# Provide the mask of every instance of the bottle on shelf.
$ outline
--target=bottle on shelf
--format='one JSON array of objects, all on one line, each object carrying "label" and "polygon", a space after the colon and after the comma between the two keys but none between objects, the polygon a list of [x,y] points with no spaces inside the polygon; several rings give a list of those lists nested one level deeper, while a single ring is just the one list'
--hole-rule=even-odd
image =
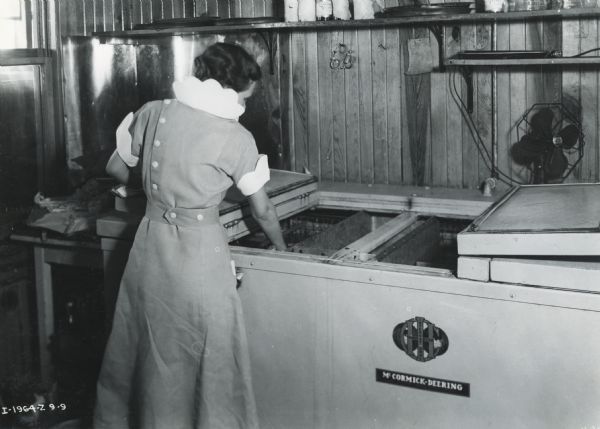
[{"label": "bottle on shelf", "polygon": [[285,0],[284,4],[285,10],[285,21],[288,22],[296,22],[299,20],[298,9],[298,0]]},{"label": "bottle on shelf", "polygon": [[316,5],[316,20],[333,20],[333,5],[332,0],[317,0]]},{"label": "bottle on shelf", "polygon": [[333,9],[333,13],[334,19],[341,20],[347,20],[351,19],[350,4],[349,0],[332,0]]},{"label": "bottle on shelf", "polygon": [[299,21],[315,21],[316,17],[316,7],[315,0],[298,0],[298,9]]}]

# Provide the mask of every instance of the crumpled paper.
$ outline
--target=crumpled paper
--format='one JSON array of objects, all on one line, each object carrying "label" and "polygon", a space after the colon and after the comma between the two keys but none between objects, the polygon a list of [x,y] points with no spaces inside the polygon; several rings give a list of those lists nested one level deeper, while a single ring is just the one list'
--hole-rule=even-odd
[{"label": "crumpled paper", "polygon": [[112,183],[97,179],[91,179],[86,182],[71,195],[63,197],[46,197],[38,192],[34,198],[34,206],[26,222],[27,226],[48,229],[68,236],[77,232],[86,231],[94,232],[97,218],[100,213],[109,209],[112,203],[112,197],[109,191]]}]

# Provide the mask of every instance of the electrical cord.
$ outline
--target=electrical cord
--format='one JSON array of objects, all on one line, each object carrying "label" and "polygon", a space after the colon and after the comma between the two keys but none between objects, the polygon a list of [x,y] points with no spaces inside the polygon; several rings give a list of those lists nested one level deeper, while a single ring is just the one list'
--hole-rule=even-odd
[{"label": "electrical cord", "polygon": [[593,52],[600,51],[600,47],[596,48],[590,49],[589,50],[579,53],[575,55],[570,56],[570,58],[574,58],[581,57],[589,53]]},{"label": "electrical cord", "polygon": [[456,83],[456,73],[454,70],[449,77],[450,83],[449,81],[450,90],[453,99],[459,108],[461,115],[466,122],[477,149],[485,165],[489,170],[494,172],[498,175],[497,179],[510,186],[514,184],[526,184],[517,180],[516,180],[498,168],[493,168],[493,162],[492,157],[485,144],[472,118],[468,112],[467,106],[458,91]]},{"label": "electrical cord", "polygon": [[[470,117],[467,112],[467,109],[462,98],[458,95],[458,91],[456,85],[455,72],[453,72],[449,78],[450,79],[449,83],[453,99],[458,106],[462,117],[467,123],[470,132],[474,140],[477,149],[479,153],[482,160],[487,168],[492,172],[491,163],[491,156],[485,145],[480,142],[481,139],[478,133],[474,134],[471,125]],[[503,183],[507,183],[503,179],[499,178]]]},{"label": "electrical cord", "polygon": [[498,175],[497,179],[502,182],[510,186],[514,184],[523,184],[523,183],[513,178],[498,168],[493,168],[493,162],[492,157],[485,145],[476,125],[468,112],[467,107],[461,97],[456,86],[456,77],[453,75],[453,85],[455,100],[459,106],[461,114],[468,126],[469,131],[486,167],[492,172],[494,172]]},{"label": "electrical cord", "polygon": [[483,162],[490,171],[490,172],[495,171],[498,175],[497,179],[508,185],[519,184],[525,184],[522,182],[514,179],[509,175],[505,173],[499,168],[493,168],[493,163],[492,156],[486,147],[476,125],[468,111],[467,107],[458,90],[456,84],[456,73],[454,73],[452,77],[452,87],[454,91],[453,95],[455,102],[459,105],[459,109],[469,128],[472,137],[482,157]]}]

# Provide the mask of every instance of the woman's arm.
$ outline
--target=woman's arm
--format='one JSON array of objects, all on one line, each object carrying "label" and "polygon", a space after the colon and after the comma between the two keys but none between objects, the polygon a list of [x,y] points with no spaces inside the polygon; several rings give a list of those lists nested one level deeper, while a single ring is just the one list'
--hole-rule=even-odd
[{"label": "woman's arm", "polygon": [[254,193],[248,197],[252,215],[273,244],[277,250],[286,250],[287,247],[284,240],[275,208],[263,187],[261,189]]},{"label": "woman's arm", "polygon": [[125,185],[129,183],[131,175],[130,169],[125,163],[119,155],[116,149],[111,156],[107,164],[106,168],[106,172],[112,177],[120,183]]}]

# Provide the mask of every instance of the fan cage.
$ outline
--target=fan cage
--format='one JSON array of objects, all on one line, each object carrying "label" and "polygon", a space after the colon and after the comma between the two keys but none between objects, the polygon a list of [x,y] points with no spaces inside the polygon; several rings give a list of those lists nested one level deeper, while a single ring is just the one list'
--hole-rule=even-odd
[{"label": "fan cage", "polygon": [[[555,119],[552,125],[553,136],[556,136],[559,130],[570,124],[574,125],[578,131],[578,137],[577,142],[572,148],[562,148],[563,152],[567,157],[568,165],[561,177],[544,183],[562,183],[573,171],[583,158],[585,142],[581,121],[563,103],[535,103],[523,114],[521,119],[516,125],[518,141],[529,132],[531,128],[531,124],[530,120],[535,113],[543,109],[548,109],[552,110]],[[536,175],[535,170],[536,166],[533,163],[527,167],[531,171],[530,182],[534,184]]]}]

